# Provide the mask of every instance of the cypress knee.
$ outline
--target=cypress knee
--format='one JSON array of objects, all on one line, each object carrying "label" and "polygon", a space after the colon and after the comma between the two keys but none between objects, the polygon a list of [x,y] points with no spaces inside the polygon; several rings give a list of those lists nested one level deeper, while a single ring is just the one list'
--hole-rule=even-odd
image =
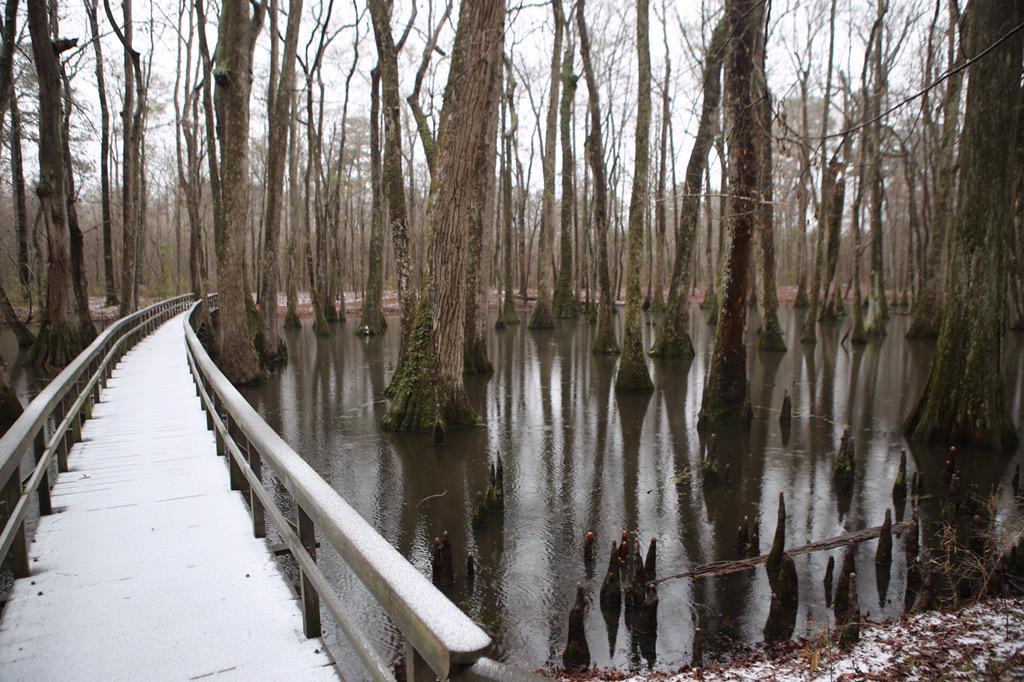
[{"label": "cypress knee", "polygon": [[852,645],[859,641],[860,631],[860,616],[859,601],[857,591],[856,576],[855,572],[848,575],[849,590],[848,603],[848,617],[844,623],[839,642],[840,646],[844,647]]},{"label": "cypress knee", "polygon": [[618,612],[621,608],[621,588],[619,572],[621,563],[619,556],[618,548],[614,540],[611,544],[610,558],[607,572],[601,588],[600,597],[600,605],[602,610]]},{"label": "cypress knee", "polygon": [[833,577],[835,561],[833,556],[829,556],[823,582],[826,602],[826,606],[832,606],[832,597]]},{"label": "cypress knee", "polygon": [[896,478],[893,485],[892,494],[895,503],[899,507],[906,496],[907,488],[907,459],[905,450],[901,450],[900,455],[900,460]]},{"label": "cypress knee", "polygon": [[875,561],[877,566],[881,566],[890,567],[892,558],[892,529],[891,512],[887,508],[881,529],[876,550]]},{"label": "cypress knee", "polygon": [[701,668],[703,665],[703,634],[702,630],[699,626],[695,628],[693,642],[691,657],[691,666],[694,668]]},{"label": "cypress knee", "polygon": [[790,425],[792,418],[792,404],[788,389],[784,389],[784,396],[780,413],[779,421],[781,425],[786,426]]},{"label": "cypress knee", "polygon": [[657,540],[656,538],[652,538],[649,544],[644,565],[645,580],[648,582],[653,582],[656,578],[656,566]]},{"label": "cypress knee", "polygon": [[766,565],[770,576],[777,575],[781,567],[782,559],[785,548],[786,532],[786,514],[784,493],[780,492],[778,509],[777,524],[772,546],[767,559]]},{"label": "cypress knee", "polygon": [[584,618],[586,605],[584,591],[582,585],[578,583],[575,602],[569,615],[567,644],[563,652],[563,666],[567,669],[586,667],[590,664],[590,653],[586,638]]},{"label": "cypress knee", "polygon": [[844,553],[843,562],[839,578],[836,589],[833,605],[836,621],[840,623],[844,622],[848,616],[850,603],[849,599],[850,585],[850,576],[853,574],[855,566],[855,546],[853,542],[849,542]]}]

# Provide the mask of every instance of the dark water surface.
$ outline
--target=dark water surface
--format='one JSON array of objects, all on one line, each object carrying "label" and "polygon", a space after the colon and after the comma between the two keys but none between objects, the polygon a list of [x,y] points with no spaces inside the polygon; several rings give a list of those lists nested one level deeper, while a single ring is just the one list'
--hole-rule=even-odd
[{"label": "dark water surface", "polygon": [[[908,446],[898,429],[925,380],[933,344],[904,341],[908,317],[893,316],[885,340],[857,349],[842,341],[848,324],[820,327],[818,344],[809,350],[797,341],[804,312],[780,311],[789,349],[784,355],[756,351],[756,319],[750,322],[748,369],[754,418],[749,430],[729,429],[718,433],[720,463],[729,465],[729,481],[704,488],[697,477],[675,481],[681,473],[698,467],[705,444],[695,425],[713,337],[703,312],[694,307],[690,326],[698,356],[690,363],[648,360],[656,390],[647,396],[617,395],[613,388],[616,359],[591,355],[592,326],[583,320],[541,332],[527,330],[525,324],[489,334],[489,354],[496,368],[492,379],[467,378],[470,396],[483,421],[478,429],[450,434],[446,446],[433,447],[428,436],[384,434],[378,427],[388,405],[382,394],[390,381],[398,349],[398,319],[392,319],[384,339],[355,337],[355,320],[337,326],[333,338],[316,339],[307,319],[302,330],[286,334],[291,362],[264,385],[244,392],[263,417],[398,550],[429,577],[431,539],[447,529],[456,551],[457,584],[446,593],[496,640],[502,658],[530,669],[559,664],[577,580],[594,596],[585,621],[593,662],[628,669],[673,669],[689,661],[695,621],[701,623],[710,653],[761,640],[771,595],[764,569],[725,578],[669,581],[660,585],[657,640],[638,642],[621,621],[608,627],[596,603],[611,541],[625,528],[638,532],[645,551],[650,537],[658,537],[658,576],[676,573],[709,561],[736,558],[736,532],[745,515],[759,521],[762,552],[768,550],[775,527],[778,492],[784,491],[789,515],[787,545],[794,546],[880,523],[889,506],[900,448],[908,448],[910,472],[921,470],[925,476],[924,522],[937,518],[944,451]],[[401,638],[354,576],[325,543],[320,556],[324,569],[382,651],[396,657]],[[904,607],[905,569],[902,538],[895,538],[891,577],[885,597],[878,599],[872,540],[859,546],[857,568],[861,607],[874,618],[898,616]],[[795,556],[801,586],[796,635],[819,632],[828,620],[821,578],[830,554],[840,566],[842,549]],[[1012,509],[1009,486],[1014,464],[1024,459],[1020,450],[1012,455],[964,454],[961,459],[963,485],[987,491],[994,480],[1004,483],[1004,510]],[[489,467],[500,453],[505,471],[505,513],[478,530],[471,526],[473,500],[486,487]],[[1019,430],[1024,407],[1024,336],[1009,334],[1004,359],[1008,405]],[[841,433],[849,425],[856,440],[857,477],[851,497],[837,498],[830,475]],[[794,420],[786,442],[777,421],[785,388],[793,396]],[[581,542],[590,529],[596,533],[599,547],[593,571],[584,566]],[[462,558],[469,549],[479,558],[476,583],[466,585]],[[332,649],[347,663],[352,657],[331,632]],[[910,506],[893,510],[897,521],[907,517]],[[655,328],[643,326],[648,347]]]}]

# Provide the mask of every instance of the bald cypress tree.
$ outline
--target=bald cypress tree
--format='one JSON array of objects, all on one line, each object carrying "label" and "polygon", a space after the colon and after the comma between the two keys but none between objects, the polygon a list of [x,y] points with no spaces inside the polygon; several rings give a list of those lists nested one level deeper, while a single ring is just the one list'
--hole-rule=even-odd
[{"label": "bald cypress tree", "polygon": [[938,344],[922,394],[904,426],[913,440],[941,443],[962,443],[1003,451],[1014,450],[1018,441],[1005,401],[1002,356],[1004,345],[1006,299],[1007,249],[1012,212],[1011,202],[1022,63],[1022,38],[1019,32],[1012,34],[1024,14],[1015,0],[988,0],[969,5],[968,54],[974,55],[1002,40],[992,53],[970,64],[960,158],[959,191],[951,229],[949,279],[942,315]]}]

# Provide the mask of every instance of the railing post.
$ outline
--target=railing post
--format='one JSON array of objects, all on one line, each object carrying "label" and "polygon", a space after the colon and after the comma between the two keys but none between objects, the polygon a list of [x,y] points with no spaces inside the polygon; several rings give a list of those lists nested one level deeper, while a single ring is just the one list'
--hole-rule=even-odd
[{"label": "railing post", "polygon": [[[247,499],[246,481],[239,464],[236,460],[234,456],[229,450],[225,441],[223,446],[229,469],[229,483],[230,490],[237,491],[242,491],[244,497]],[[241,448],[244,437],[237,428],[232,427],[229,415],[225,414],[224,419],[227,427],[226,432],[239,447]]]},{"label": "railing post", "polygon": [[[321,633],[321,624],[319,602],[319,597],[305,573],[300,568],[301,580],[301,593],[304,635],[308,638],[320,637]],[[316,551],[315,530],[312,520],[297,503],[298,531],[300,541],[312,559],[316,561]]]},{"label": "railing post", "polygon": [[[11,546],[11,553],[13,560],[13,570],[15,578],[22,578],[30,576],[27,548],[27,543],[24,520],[16,528],[13,542]],[[8,510],[12,512],[22,493],[20,478],[20,467],[17,467],[7,482],[4,491]],[[0,557],[1,562],[5,557]]]},{"label": "railing post", "polygon": [[[47,471],[43,471],[37,491],[38,497],[39,511],[40,515],[48,515],[52,513],[52,506],[50,494],[49,479],[49,472],[47,466]],[[37,464],[42,457],[45,450],[45,428],[40,428],[33,442],[34,460]]]},{"label": "railing post", "polygon": [[405,664],[406,670],[405,678],[407,682],[434,682],[437,678],[437,676],[420,654],[415,649],[407,639],[405,645]]},{"label": "railing post", "polygon": [[[254,486],[249,485],[249,496],[250,508],[252,516],[254,537],[258,538],[262,538],[266,536],[265,523],[265,514],[263,506],[257,494]],[[244,439],[245,450],[250,468],[258,481],[262,482],[262,472],[261,457],[259,452],[248,439]]]},{"label": "railing post", "polygon": [[[65,431],[57,443],[57,467],[60,474],[68,471],[68,451],[70,447],[68,440],[68,431]],[[59,403],[58,407],[55,411],[55,429],[57,429],[66,416],[66,402],[63,397]]]}]

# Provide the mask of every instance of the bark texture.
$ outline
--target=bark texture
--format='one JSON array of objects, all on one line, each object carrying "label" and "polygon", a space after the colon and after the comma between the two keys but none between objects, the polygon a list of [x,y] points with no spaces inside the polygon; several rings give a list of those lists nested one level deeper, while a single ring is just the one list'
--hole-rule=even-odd
[{"label": "bark texture", "polygon": [[651,73],[648,0],[637,0],[638,101],[636,123],[633,180],[628,221],[627,295],[622,353],[615,383],[616,391],[651,391],[653,386],[645,360],[642,337],[642,301],[640,280],[644,243],[644,226],[646,221],[650,156],[651,92]]},{"label": "bark texture", "polygon": [[[984,59],[977,60],[969,68],[966,108],[961,144],[959,189],[950,242],[950,280],[944,303],[938,345],[924,390],[904,426],[912,439],[940,443],[962,443],[994,450],[1013,451],[1018,441],[1005,401],[1002,356],[1005,330],[1007,250],[1012,213],[1010,202],[1014,155],[1013,139],[1017,130],[1023,40],[1019,32],[1009,37]],[[1021,21],[1020,6],[1011,0],[992,0],[969,5],[969,54],[974,54],[1003,38]]]},{"label": "bark texture", "polygon": [[475,180],[480,170],[480,156],[488,153],[487,135],[494,132],[501,81],[500,72],[504,38],[505,0],[483,0],[461,8],[435,155],[435,166],[427,210],[427,247],[425,281],[417,307],[413,333],[401,362],[407,366],[396,373],[392,403],[382,425],[387,430],[432,432],[437,443],[449,429],[476,425],[477,416],[467,397],[463,380],[463,350],[465,330],[465,277],[468,237],[477,190]]},{"label": "bark texture", "polygon": [[563,319],[575,319],[579,313],[578,298],[573,286],[573,234],[575,210],[575,163],[572,144],[572,118],[576,90],[579,77],[573,70],[573,43],[567,40],[561,68],[561,82],[562,90],[559,119],[562,160],[561,185],[562,190],[561,207],[561,222],[560,261],[553,303],[555,317]]},{"label": "bark texture", "polygon": [[746,419],[745,404],[747,382],[745,332],[749,286],[751,244],[759,203],[756,199],[759,161],[756,139],[757,111],[749,102],[754,75],[758,41],[764,17],[763,3],[758,0],[732,0],[726,4],[726,15],[732,40],[725,68],[725,102],[729,119],[729,180],[730,194],[728,225],[730,236],[721,281],[721,299],[713,349],[698,422],[703,425]]},{"label": "bark texture", "polygon": [[370,139],[370,157],[372,198],[371,203],[371,227],[368,271],[366,289],[360,321],[355,333],[364,336],[382,335],[387,327],[383,313],[383,241],[384,205],[382,186],[382,172],[380,130],[380,67],[374,69],[371,75]]}]

